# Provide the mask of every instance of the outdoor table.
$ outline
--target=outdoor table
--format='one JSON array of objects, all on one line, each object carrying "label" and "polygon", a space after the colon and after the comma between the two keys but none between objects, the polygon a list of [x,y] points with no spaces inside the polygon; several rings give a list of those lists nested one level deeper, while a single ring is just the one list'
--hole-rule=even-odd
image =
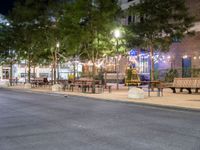
[{"label": "outdoor table", "polygon": [[96,86],[100,86],[100,81],[98,80],[75,80],[74,82],[70,84],[70,88],[73,92],[75,86],[77,86],[77,87],[82,89],[80,90],[84,93],[89,92],[91,87],[92,89],[95,88],[96,90]]},{"label": "outdoor table", "polygon": [[43,80],[33,79],[32,81],[31,79],[31,84],[36,86],[36,87],[42,84]]},{"label": "outdoor table", "polygon": [[150,96],[150,90],[154,91],[154,88],[157,88],[158,89],[157,94],[157,96],[163,96],[162,90],[163,90],[161,86],[161,81],[147,81],[148,83],[147,82],[148,86],[148,96]]},{"label": "outdoor table", "polygon": [[48,81],[46,78],[35,78],[37,79],[32,79],[31,81],[31,85],[35,85],[35,87],[44,85],[48,85],[49,82]]},{"label": "outdoor table", "polygon": [[14,84],[17,85],[18,83],[18,79],[16,78],[12,79],[8,79],[10,80],[8,81],[12,83],[13,86]]}]

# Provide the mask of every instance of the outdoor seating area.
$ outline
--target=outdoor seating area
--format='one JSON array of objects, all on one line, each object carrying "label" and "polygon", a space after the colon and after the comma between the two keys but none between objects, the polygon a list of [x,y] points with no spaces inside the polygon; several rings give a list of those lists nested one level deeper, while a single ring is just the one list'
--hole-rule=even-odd
[{"label": "outdoor seating area", "polygon": [[[84,78],[85,79],[68,80],[56,80],[56,83],[61,85],[63,91],[69,91],[73,92],[76,91],[84,93],[102,93],[106,91],[108,91],[110,94],[112,90],[112,85],[101,84],[103,83],[99,80],[88,79]],[[30,83],[32,88],[47,88],[45,87],[51,88],[51,87],[53,84],[54,83],[53,80],[49,80],[48,82],[47,78],[34,78],[36,79],[31,79]]]},{"label": "outdoor seating area", "polygon": [[[163,82],[158,80],[154,81],[139,81],[133,80],[131,81],[132,85],[126,85],[121,89],[127,89],[127,92],[132,87],[136,87],[142,89],[144,92],[148,93],[147,94],[149,98],[154,92],[159,97],[164,95],[165,94],[163,91],[168,88],[172,90],[173,93],[177,93],[178,89],[181,93],[185,90],[190,94],[194,93],[198,93],[200,88],[200,78],[174,78],[173,83],[171,83],[167,84]],[[98,93],[98,94],[106,92],[111,93],[114,88],[115,90],[115,84],[102,84],[102,80],[94,80],[90,78],[79,78],[81,79],[71,80],[73,79],[67,80],[56,80],[56,83],[61,85],[63,91],[75,92],[88,93]],[[46,88],[50,89],[53,84],[53,80],[49,80],[46,78],[33,78],[35,79],[31,79],[30,83],[32,88]],[[13,79],[12,81],[13,85],[17,85],[18,83],[17,79]]]},{"label": "outdoor seating area", "polygon": [[[169,83],[168,84],[162,81],[157,80],[155,81],[145,81],[133,80],[131,81],[132,85],[123,85],[123,88],[120,88],[119,91],[122,90],[126,89],[128,91],[132,87],[136,87],[141,89],[145,92],[147,93],[148,97],[149,97],[156,94],[159,97],[165,95],[164,90],[165,89],[171,89],[173,93],[177,93],[179,89],[180,93],[184,92],[184,90],[188,92],[188,94],[197,93],[199,92],[200,86],[200,78],[174,78],[173,82]],[[98,94],[106,92],[111,94],[112,90],[115,90],[115,83],[109,84],[103,84],[101,80],[94,80],[90,78],[78,78],[80,79],[72,80],[74,79],[67,80],[61,79],[63,80],[56,80],[56,83],[61,85],[61,89],[64,91],[74,92],[85,93],[94,93]],[[54,83],[53,80],[49,80],[46,78],[40,78],[42,77],[38,78],[31,79],[30,83],[32,88],[46,88],[50,89]],[[17,79],[13,79],[12,81],[13,85],[18,85],[18,81]]]},{"label": "outdoor seating area", "polygon": [[188,91],[189,94],[193,93],[192,92],[193,89],[195,92],[196,93],[198,93],[198,91],[200,88],[200,78],[175,78],[173,82],[173,85],[168,88],[171,88],[174,94],[175,92],[176,94],[176,89],[180,89],[180,92],[183,92],[184,89]]},{"label": "outdoor seating area", "polygon": [[[76,91],[84,93],[102,93],[106,91],[108,91],[110,94],[112,90],[112,85],[101,84],[103,83],[99,80],[95,80],[87,78],[79,78],[81,79],[71,80],[73,79],[67,80],[62,79],[60,80],[56,80],[55,83],[61,85],[63,91],[67,91],[65,90],[72,91]],[[35,88],[34,89],[38,88],[42,88],[46,89],[46,88],[50,89],[54,83],[54,81],[52,80],[48,80],[47,78],[39,77],[30,80],[31,88]],[[12,82],[12,86],[17,86],[21,83],[23,83],[19,85],[25,86],[24,85],[29,82],[26,81],[22,82],[19,82],[20,81],[16,79],[12,79],[12,80],[8,82]]]},{"label": "outdoor seating area", "polygon": [[106,85],[102,84],[100,80],[84,79],[77,79],[79,80],[70,81],[68,84],[67,89],[73,92],[75,89],[84,93],[103,93],[107,88],[109,93],[111,92],[111,86]]},{"label": "outdoor seating area", "polygon": [[45,86],[49,85],[49,80],[48,82],[47,78],[37,78],[33,79],[30,81],[31,87],[34,87]]}]

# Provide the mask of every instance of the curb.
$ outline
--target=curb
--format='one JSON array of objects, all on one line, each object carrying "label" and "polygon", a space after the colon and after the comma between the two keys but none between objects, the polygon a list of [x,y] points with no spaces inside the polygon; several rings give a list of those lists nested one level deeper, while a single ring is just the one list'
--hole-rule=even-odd
[{"label": "curb", "polygon": [[125,101],[120,99],[119,100],[107,99],[96,98],[94,97],[82,96],[69,94],[65,94],[57,92],[38,91],[35,91],[27,89],[20,89],[8,88],[4,88],[2,89],[7,89],[20,92],[33,93],[40,94],[44,94],[54,96],[62,96],[66,98],[71,97],[87,98],[93,100],[109,102],[119,103],[132,104],[142,106],[144,106],[157,108],[170,109],[170,110],[185,111],[200,112],[200,109],[192,108],[183,107],[179,106],[171,106],[156,104],[152,104],[140,102],[129,101]]},{"label": "curb", "polygon": [[132,104],[140,106],[144,106],[158,108],[167,109],[181,111],[185,111],[200,112],[200,109],[191,108],[176,106],[158,105],[160,104],[151,104],[140,102],[126,101],[122,100],[118,99],[120,100],[105,99],[90,97],[84,96],[74,95],[70,95],[69,93],[69,97],[81,97],[88,98],[88,99],[100,101],[111,102],[119,103]]},{"label": "curb", "polygon": [[44,94],[54,96],[59,96],[68,97],[68,95],[66,94],[61,93],[57,92],[53,92],[41,91],[34,91],[30,89],[21,89],[7,88],[2,88],[4,89],[8,89],[13,91],[22,92],[31,93],[40,94]]},{"label": "curb", "polygon": [[183,107],[175,106],[160,105],[158,104],[152,104],[140,102],[133,102],[121,100],[120,99],[118,100],[104,99],[92,97],[83,96],[75,95],[70,95],[70,94],[67,96],[72,97],[77,97],[88,98],[89,101],[89,99],[94,100],[101,101],[110,102],[119,103],[132,104],[140,106],[144,106],[158,108],[168,109],[172,110],[183,111],[187,111],[200,112],[200,109],[192,108]]}]

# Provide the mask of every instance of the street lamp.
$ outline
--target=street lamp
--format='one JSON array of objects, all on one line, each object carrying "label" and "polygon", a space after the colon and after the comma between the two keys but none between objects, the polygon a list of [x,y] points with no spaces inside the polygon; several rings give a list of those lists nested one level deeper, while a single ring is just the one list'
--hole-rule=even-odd
[{"label": "street lamp", "polygon": [[115,58],[116,66],[117,81],[117,90],[119,90],[119,70],[118,57],[118,52],[119,54],[118,49],[118,44],[119,46],[118,41],[119,37],[120,39],[121,33],[119,29],[115,29],[114,32],[114,36],[116,39],[116,50],[117,58]]},{"label": "street lamp", "polygon": [[114,32],[115,39],[116,37],[118,39],[121,35],[121,33],[119,29],[116,29]]},{"label": "street lamp", "polygon": [[60,45],[60,43],[58,41],[56,44],[56,49],[57,47],[55,54],[56,61],[57,73],[57,83],[59,79],[59,69],[58,56]]},{"label": "street lamp", "polygon": [[57,41],[56,47],[59,48],[60,47],[60,43],[58,42]]}]

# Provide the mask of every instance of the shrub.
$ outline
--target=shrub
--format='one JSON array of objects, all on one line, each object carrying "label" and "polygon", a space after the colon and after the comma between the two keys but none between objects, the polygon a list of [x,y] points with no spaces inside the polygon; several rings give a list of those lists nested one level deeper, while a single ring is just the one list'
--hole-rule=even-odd
[{"label": "shrub", "polygon": [[173,82],[174,78],[178,77],[178,71],[175,69],[171,69],[166,73],[165,80],[167,82]]}]

